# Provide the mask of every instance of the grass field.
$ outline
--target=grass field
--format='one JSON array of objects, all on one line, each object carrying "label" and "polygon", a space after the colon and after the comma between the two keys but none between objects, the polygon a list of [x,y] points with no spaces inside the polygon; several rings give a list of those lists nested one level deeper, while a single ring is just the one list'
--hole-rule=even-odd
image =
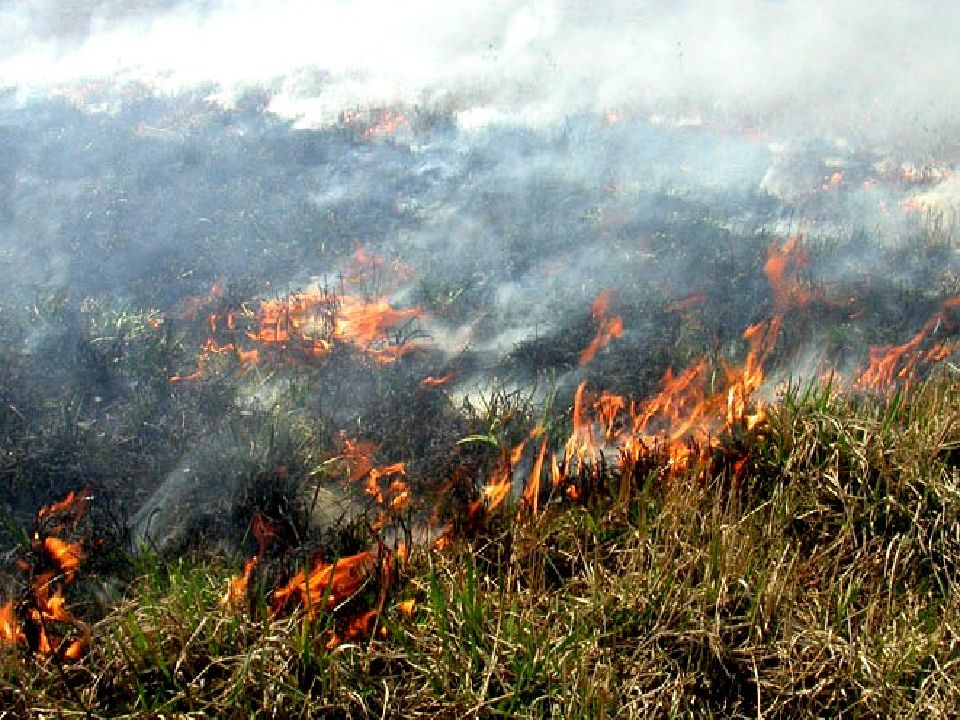
[{"label": "grass field", "polygon": [[[246,604],[225,606],[222,597],[238,569],[203,553],[166,562],[148,555],[132,560],[131,581],[109,601],[75,597],[73,613],[93,618],[89,651],[76,661],[34,655],[10,644],[3,650],[0,706],[5,717],[501,717],[950,717],[960,712],[957,665],[960,655],[960,601],[957,593],[960,529],[960,378],[949,364],[930,379],[882,400],[816,385],[786,390],[769,410],[769,420],[739,439],[741,456],[749,458],[736,476],[711,459],[678,473],[653,465],[627,479],[612,471],[601,477],[587,504],[552,499],[536,517],[505,506],[441,547],[414,546],[405,562],[382,563],[353,595],[332,611],[273,613],[266,578],[251,581]],[[343,642],[344,624],[357,604],[382,610],[364,633]]]}]

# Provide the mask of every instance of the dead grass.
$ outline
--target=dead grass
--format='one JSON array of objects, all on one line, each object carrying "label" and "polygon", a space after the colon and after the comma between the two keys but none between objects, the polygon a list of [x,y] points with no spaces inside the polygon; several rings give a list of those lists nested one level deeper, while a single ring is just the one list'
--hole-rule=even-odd
[{"label": "dead grass", "polygon": [[[262,584],[247,611],[227,611],[219,604],[231,569],[207,561],[145,562],[125,598],[94,626],[91,650],[79,663],[59,665],[7,649],[3,655],[0,697],[6,716],[177,717],[867,717],[948,717],[960,714],[960,601],[956,590],[960,548],[960,378],[942,375],[884,401],[815,387],[787,391],[750,444],[748,470],[739,478],[701,468],[673,478],[656,469],[635,482],[624,500],[617,479],[587,507],[554,503],[537,519],[516,523],[510,510],[443,551],[418,551],[393,582],[373,637],[327,650],[328,632],[343,614],[271,618]],[[397,601],[415,599],[412,617],[399,611]]]}]

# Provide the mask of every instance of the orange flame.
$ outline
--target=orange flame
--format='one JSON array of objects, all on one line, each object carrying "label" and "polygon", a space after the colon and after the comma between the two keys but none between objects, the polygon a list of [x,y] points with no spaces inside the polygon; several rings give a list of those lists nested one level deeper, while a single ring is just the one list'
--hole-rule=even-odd
[{"label": "orange flame", "polygon": [[218,279],[212,286],[206,298],[191,298],[186,301],[185,306],[180,316],[182,320],[191,321],[195,319],[203,307],[208,306],[224,296],[226,288],[226,282],[222,279]]},{"label": "orange flame", "polygon": [[342,559],[332,564],[316,563],[309,573],[301,571],[284,586],[273,592],[273,610],[278,613],[290,600],[294,595],[298,595],[308,614],[312,615],[316,613],[318,605],[326,595],[326,610],[331,610],[344,600],[357,592],[376,564],[376,554],[371,551],[365,551]]},{"label": "orange flame", "polygon": [[622,396],[603,391],[595,405],[596,410],[603,427],[604,434],[604,438],[608,441],[614,437],[615,433],[615,425],[618,414],[624,410],[625,406],[625,400]]},{"label": "orange flame", "polygon": [[[31,651],[44,655],[58,654],[61,658],[69,660],[78,659],[86,649],[90,635],[90,627],[75,618],[66,607],[62,584],[72,582],[83,556],[81,541],[71,542],[50,535],[42,539],[38,528],[31,547],[33,553],[44,553],[56,563],[62,576],[52,570],[31,577],[30,585],[32,596],[28,602],[25,620],[29,628],[36,631],[28,634],[16,619],[12,600],[0,606],[0,644],[14,644],[22,641],[29,642]],[[40,509],[37,514],[38,522],[57,515],[71,514],[75,523],[83,516],[89,498],[89,488],[79,492],[72,491],[62,500]],[[67,643],[67,637],[49,637],[45,623],[53,622],[71,625],[84,631],[82,636]],[[32,572],[35,563],[20,559],[17,564],[24,572]],[[41,531],[49,531],[49,525]]]},{"label": "orange flame", "polygon": [[447,373],[442,376],[436,377],[429,375],[422,379],[420,384],[424,387],[436,387],[444,385],[454,380],[456,377],[456,373]]},{"label": "orange flame", "polygon": [[221,606],[228,607],[239,607],[245,602],[248,584],[251,577],[252,573],[258,562],[258,557],[254,556],[245,561],[243,573],[240,577],[233,578],[229,580],[227,591],[220,601]]},{"label": "orange flame", "polygon": [[388,504],[389,508],[395,513],[401,513],[409,507],[411,500],[411,496],[410,489],[406,482],[395,478],[391,483],[387,490]]},{"label": "orange flame", "polygon": [[599,350],[608,345],[613,339],[621,337],[623,332],[623,324],[621,316],[608,316],[610,297],[609,291],[603,291],[594,301],[591,308],[591,315],[599,324],[597,332],[593,339],[585,349],[579,354],[578,363],[581,367],[590,362]]},{"label": "orange flame", "polygon": [[728,370],[728,380],[730,384],[727,395],[727,425],[731,427],[742,421],[746,424],[747,429],[751,429],[765,418],[765,412],[761,403],[757,402],[756,410],[751,415],[747,413],[749,403],[761,386],[764,378],[764,364],[776,341],[782,321],[782,316],[776,316],[768,322],[752,325],[744,331],[743,338],[751,344],[747,358],[742,367]]},{"label": "orange flame", "polygon": [[541,477],[543,466],[545,461],[547,446],[547,437],[544,435],[537,458],[534,464],[528,481],[525,487],[522,499],[526,507],[528,507],[533,515],[537,515],[539,498]]},{"label": "orange flame", "polygon": [[259,354],[257,350],[242,350],[233,343],[219,344],[213,338],[208,338],[201,348],[197,363],[197,368],[194,372],[184,375],[174,375],[169,378],[169,382],[174,383],[196,381],[202,379],[205,373],[207,358],[212,355],[234,354],[242,368],[259,362]]},{"label": "orange flame", "polygon": [[[582,470],[601,461],[601,445],[618,448],[622,470],[630,473],[640,460],[658,448],[665,452],[671,469],[686,468],[695,456],[704,454],[716,444],[718,433],[741,422],[750,430],[766,418],[762,405],[755,397],[763,382],[763,364],[775,345],[782,319],[778,314],[770,322],[756,324],[744,331],[743,337],[749,344],[749,350],[742,367],[727,367],[725,384],[715,392],[707,393],[709,363],[704,356],[678,375],[668,368],[662,379],[660,391],[642,403],[631,403],[628,409],[624,397],[603,391],[595,401],[587,394],[585,381],[579,385],[575,394],[572,416],[573,429],[565,449],[568,468],[572,465]],[[555,459],[551,471],[555,485],[563,481]],[[567,487],[566,492],[570,498],[579,497],[579,489]],[[602,433],[602,445],[597,435],[598,428]]]},{"label": "orange flame", "polygon": [[353,440],[341,436],[341,456],[348,466],[348,481],[353,482],[367,475],[373,468],[373,456],[377,449],[376,443],[366,440]]},{"label": "orange flame", "polygon": [[81,551],[82,541],[71,543],[56,537],[46,537],[43,542],[44,549],[47,553],[58,565],[64,574],[66,582],[71,582],[75,576],[76,571],[83,556]]},{"label": "orange flame", "polygon": [[940,325],[948,321],[948,310],[960,306],[960,295],[945,300],[939,309],[908,342],[898,345],[871,347],[869,351],[869,366],[861,375],[857,382],[858,386],[882,392],[889,389],[895,381],[909,379],[920,360],[935,362],[949,356],[953,347],[939,342],[925,352],[920,349],[925,340],[939,329]]},{"label": "orange flame", "polygon": [[[383,297],[371,299],[349,294],[338,295],[315,286],[302,292],[293,293],[284,298],[261,301],[255,309],[243,309],[247,327],[240,336],[261,346],[299,352],[307,358],[327,357],[337,344],[352,346],[381,364],[388,364],[417,349],[417,345],[391,333],[397,325],[423,314],[419,308],[396,309]],[[260,347],[245,348],[236,343],[237,318],[234,310],[218,311],[205,314],[205,326],[209,336],[200,351],[196,371],[173,375],[168,379],[173,383],[201,380],[204,376],[207,358],[213,354],[234,353],[241,368],[260,363]],[[368,273],[376,271],[375,286],[382,289],[384,279],[380,276],[385,260],[358,247],[354,256],[355,267],[347,271],[344,282],[361,282]],[[203,307],[222,297],[225,288],[222,282],[214,286],[207,298],[194,300],[181,316],[183,320],[194,321]],[[398,260],[390,264],[395,279],[402,280],[409,276],[410,269]],[[223,343],[215,336],[225,331],[229,331],[234,342]]]},{"label": "orange flame", "polygon": [[394,111],[387,111],[382,114],[373,125],[364,130],[363,134],[365,138],[370,139],[380,138],[393,135],[403,128],[409,128],[410,122],[408,118],[402,113]]},{"label": "orange flame", "polygon": [[[380,468],[371,468],[367,477],[365,489],[365,493],[374,499],[377,504],[384,504],[384,495],[379,483],[380,478],[390,477],[397,475],[405,475],[405,462],[399,462]],[[409,497],[406,484],[401,481],[396,480],[390,485],[391,503],[405,493]]]},{"label": "orange flame", "polygon": [[68,623],[76,623],[75,617],[65,608],[65,599],[62,593],[62,588],[58,586],[50,597],[49,593],[49,584],[45,583],[41,586],[44,590],[38,588],[37,597],[37,604],[44,621],[56,621]]},{"label": "orange flame", "polygon": [[251,522],[251,531],[258,546],[258,555],[263,556],[269,541],[276,537],[276,531],[272,524],[260,512],[254,512]]},{"label": "orange flame", "polygon": [[821,186],[821,191],[829,191],[837,188],[844,182],[844,174],[838,171],[833,173],[830,175],[825,177]]},{"label": "orange flame", "polygon": [[566,444],[565,452],[568,463],[574,460],[581,466],[592,461],[599,449],[594,437],[592,418],[588,417],[589,397],[586,392],[586,381],[582,381],[578,386],[574,396],[574,404],[572,412],[573,431]]},{"label": "orange flame", "polygon": [[14,613],[13,602],[12,600],[0,606],[0,643],[14,644],[26,640]]},{"label": "orange flame", "polygon": [[810,292],[802,286],[797,274],[798,270],[806,265],[808,260],[806,254],[800,245],[803,236],[798,233],[788,238],[781,246],[774,242],[769,245],[764,270],[777,307],[800,306],[807,304],[810,299]]},{"label": "orange flame", "polygon": [[48,506],[42,507],[37,514],[38,519],[42,520],[46,517],[58,514],[69,512],[73,514],[75,520],[80,520],[85,513],[88,500],[89,500],[89,489],[84,489],[79,494],[75,491],[70,491],[64,499]]},{"label": "orange flame", "polygon": [[513,467],[520,461],[526,442],[522,442],[510,450],[502,449],[496,466],[489,481],[481,489],[481,499],[469,505],[469,514],[474,515],[485,505],[487,512],[493,512],[504,504],[512,486],[512,475]]},{"label": "orange flame", "polygon": [[85,625],[80,637],[70,642],[64,650],[63,655],[64,659],[74,661],[79,660],[86,651],[89,645],[91,637],[91,630],[89,626]]},{"label": "orange flame", "polygon": [[336,297],[318,288],[295,294],[283,300],[263,300],[257,313],[258,331],[248,333],[248,338],[265,345],[281,345],[296,341],[309,356],[320,357],[328,355],[333,349],[335,342],[352,345],[382,363],[389,363],[417,348],[416,344],[390,345],[388,331],[402,322],[422,315],[420,308],[394,309],[384,297],[369,301],[350,295]]}]

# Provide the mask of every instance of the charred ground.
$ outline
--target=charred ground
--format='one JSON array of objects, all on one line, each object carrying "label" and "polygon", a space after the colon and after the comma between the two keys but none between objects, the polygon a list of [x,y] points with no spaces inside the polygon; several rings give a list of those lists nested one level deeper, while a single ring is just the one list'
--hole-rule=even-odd
[{"label": "charred ground", "polygon": [[[845,157],[846,186],[832,187],[835,162],[811,148],[784,161],[796,186],[772,191],[764,148],[712,130],[613,125],[585,116],[548,135],[502,127],[465,137],[449,117],[407,110],[348,115],[327,130],[300,130],[263,112],[253,97],[230,112],[194,96],[163,98],[135,90],[109,112],[81,111],[66,100],[5,107],[0,308],[0,494],[11,552],[3,583],[16,598],[32,589],[17,558],[38,554],[35,511],[82,487],[94,498],[84,526],[86,574],[66,591],[94,632],[89,657],[74,665],[12,650],[4,695],[19,712],[39,712],[49,701],[110,715],[136,696],[134,712],[296,713],[317,702],[329,712],[596,714],[624,707],[653,716],[669,707],[736,715],[945,711],[957,705],[951,690],[956,466],[951,372],[900,395],[877,398],[854,383],[868,361],[868,347],[903,343],[935,316],[929,340],[954,341],[956,313],[942,304],[960,292],[950,216],[929,214],[888,226],[876,207],[859,217],[871,181],[892,198],[926,182],[889,174],[870,152]],[[664,374],[706,357],[717,379],[749,351],[743,330],[779,313],[784,319],[766,365],[774,402],[767,426],[727,433],[696,465],[674,472],[667,452],[624,470],[611,466],[572,479],[576,493],[542,491],[545,515],[514,523],[515,506],[488,516],[471,510],[511,449],[540,431],[558,451],[570,433],[570,411],[578,383],[641,400],[654,394]],[[295,297],[314,282],[336,303],[355,297],[423,311],[389,327],[375,350],[420,346],[383,365],[368,347],[338,341],[319,357],[315,345],[265,343],[258,306]],[[445,552],[422,550],[407,564],[386,567],[334,614],[278,616],[266,612],[271,590],[319,553],[329,560],[428,536],[416,527],[451,528]],[[368,442],[372,467],[402,462],[416,504],[383,534],[370,495],[355,482],[349,442]],[[253,517],[268,520],[275,540],[253,576],[246,615],[218,604],[233,565],[254,551]],[[588,363],[579,362],[599,327],[592,303],[605,290],[624,330]],[[331,632],[373,605],[381,614],[356,648],[327,652]],[[770,257],[792,235],[801,238],[787,287],[771,284]],[[850,379],[845,395],[790,380],[827,370]],[[532,443],[506,468],[518,494],[537,457]],[[411,598],[419,609],[411,620],[390,604]],[[905,661],[901,668],[882,647],[885,637]],[[576,689],[568,698],[550,694],[557,682]],[[134,656],[118,648],[139,631]],[[199,677],[216,690],[197,697]],[[928,364],[903,379],[916,385]]]}]

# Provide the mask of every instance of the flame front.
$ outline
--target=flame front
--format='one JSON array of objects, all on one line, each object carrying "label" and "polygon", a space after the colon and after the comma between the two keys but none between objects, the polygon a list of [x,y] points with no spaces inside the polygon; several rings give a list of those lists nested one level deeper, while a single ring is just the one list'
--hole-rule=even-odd
[{"label": "flame front", "polygon": [[[234,357],[241,368],[245,369],[261,362],[264,350],[281,351],[309,359],[326,358],[339,346],[352,347],[381,364],[388,364],[417,349],[418,345],[393,332],[400,325],[423,315],[419,308],[396,309],[385,297],[368,297],[348,292],[335,293],[317,285],[281,298],[263,300],[252,307],[243,306],[239,309],[207,313],[203,327],[208,336],[200,349],[196,368],[191,372],[169,376],[170,383],[179,383],[204,379],[209,358],[217,355]],[[358,248],[354,256],[354,266],[344,272],[344,281],[361,286],[372,273],[376,276],[373,285],[380,287],[385,280],[382,275],[385,259]],[[218,281],[206,299],[196,299],[180,317],[186,322],[195,321],[203,308],[213,303],[222,303],[224,283]],[[407,279],[410,269],[398,261],[390,266],[395,280]],[[254,343],[254,347],[244,346],[241,342]]]},{"label": "flame front", "polygon": [[948,314],[950,310],[960,306],[960,295],[945,300],[938,310],[909,341],[900,345],[870,347],[868,367],[860,376],[857,383],[860,387],[880,392],[888,391],[897,380],[908,380],[915,370],[920,361],[933,362],[944,359],[952,353],[953,347],[946,343],[936,343],[925,351],[921,350],[923,343],[943,325],[949,322]]}]

